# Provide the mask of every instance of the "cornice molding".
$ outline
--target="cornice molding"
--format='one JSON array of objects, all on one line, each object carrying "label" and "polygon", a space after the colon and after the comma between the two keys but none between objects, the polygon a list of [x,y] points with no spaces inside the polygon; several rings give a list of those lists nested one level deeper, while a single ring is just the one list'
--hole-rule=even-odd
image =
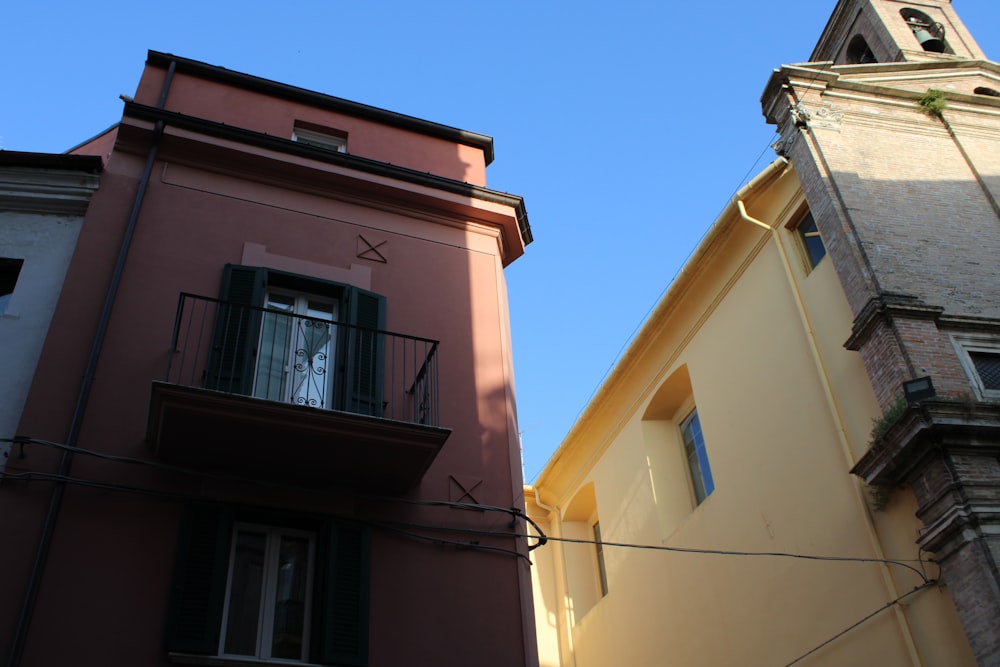
[{"label": "cornice molding", "polygon": [[943,307],[926,305],[916,296],[892,293],[883,293],[869,300],[855,318],[852,333],[844,345],[847,350],[858,351],[870,337],[879,324],[889,324],[896,318],[912,320],[936,320],[945,312]]},{"label": "cornice molding", "polygon": [[509,207],[515,211],[519,231],[525,246],[532,242],[533,236],[522,197],[443,177],[354,155],[332,151],[287,139],[132,102],[126,102],[123,117],[155,123],[161,122],[165,125],[217,138],[319,161],[365,173],[396,180]]},{"label": "cornice molding", "polygon": [[92,195],[99,187],[99,178],[97,174],[77,171],[16,167],[6,168],[0,167],[0,210],[48,214],[81,215],[86,211]]},{"label": "cornice molding", "polygon": [[990,457],[1000,455],[1000,403],[951,400],[929,400],[909,407],[886,432],[875,440],[869,450],[850,471],[870,484],[887,485],[907,484],[919,475],[922,463],[930,456],[945,450],[968,452]]}]

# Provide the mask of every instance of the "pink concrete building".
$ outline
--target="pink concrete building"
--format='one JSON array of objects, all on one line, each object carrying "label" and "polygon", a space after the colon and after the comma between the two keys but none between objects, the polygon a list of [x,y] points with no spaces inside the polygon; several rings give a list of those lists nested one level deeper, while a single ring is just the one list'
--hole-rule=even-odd
[{"label": "pink concrete building", "polygon": [[522,255],[532,237],[522,198],[486,188],[485,172],[494,155],[492,138],[152,51],[136,93],[116,127],[72,152],[102,155],[106,166],[88,209],[0,485],[3,591],[0,597],[0,647],[11,665],[323,664],[346,665],[537,665],[525,533],[504,267]]}]

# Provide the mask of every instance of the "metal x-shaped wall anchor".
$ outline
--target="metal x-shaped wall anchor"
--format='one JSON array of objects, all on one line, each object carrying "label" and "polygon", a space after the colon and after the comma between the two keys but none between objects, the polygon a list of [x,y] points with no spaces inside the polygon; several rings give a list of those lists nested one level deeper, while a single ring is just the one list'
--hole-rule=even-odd
[{"label": "metal x-shaped wall anchor", "polygon": [[480,504],[478,500],[473,493],[483,484],[482,478],[462,476],[449,475],[449,501],[457,503],[461,503]]},{"label": "metal x-shaped wall anchor", "polygon": [[357,257],[379,262],[383,263],[387,263],[387,259],[378,249],[383,246],[388,242],[384,240],[376,244],[369,242],[364,236],[359,234],[357,239],[359,239]]}]

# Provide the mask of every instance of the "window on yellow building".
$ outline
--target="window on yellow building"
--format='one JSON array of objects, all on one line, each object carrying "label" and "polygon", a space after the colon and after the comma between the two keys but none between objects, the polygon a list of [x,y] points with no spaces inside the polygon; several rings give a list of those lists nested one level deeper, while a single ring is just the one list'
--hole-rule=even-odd
[{"label": "window on yellow building", "polygon": [[690,373],[687,365],[679,365],[662,383],[652,397],[644,413],[642,426],[653,494],[659,513],[664,534],[669,535],[690,512],[704,501],[714,490],[715,486],[699,412],[696,407]]},{"label": "window on yellow building", "polygon": [[603,550],[594,542],[599,542],[601,533],[594,482],[587,482],[575,494],[564,510],[561,525],[562,536],[575,541],[562,546],[565,568],[567,595],[573,623],[579,623],[588,612],[603,599],[608,590],[608,579]]},{"label": "window on yellow building", "polygon": [[595,545],[601,597],[608,595],[608,584],[606,566],[604,557],[603,542],[601,535],[600,522],[595,520],[592,529]]},{"label": "window on yellow building", "polygon": [[815,268],[820,261],[826,256],[826,249],[811,211],[806,211],[794,226],[797,235],[799,239],[804,258],[809,269]]},{"label": "window on yellow building", "polygon": [[693,489],[697,505],[701,504],[714,490],[714,482],[711,471],[700,421],[697,410],[693,410],[681,423],[680,428]]}]

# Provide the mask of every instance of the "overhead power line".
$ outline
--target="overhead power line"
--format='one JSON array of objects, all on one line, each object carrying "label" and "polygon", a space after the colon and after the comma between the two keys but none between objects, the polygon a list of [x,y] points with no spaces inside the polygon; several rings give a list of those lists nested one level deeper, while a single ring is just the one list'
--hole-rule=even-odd
[{"label": "overhead power line", "polygon": [[[413,505],[446,507],[504,514],[510,517],[509,530],[490,530],[409,522],[371,521],[372,525],[427,541],[464,548],[484,548],[525,556],[514,551],[471,542],[458,542],[431,536],[412,534],[412,530],[471,533],[486,537],[506,539],[533,539],[538,540],[527,548],[531,551],[545,545],[548,541],[667,552],[736,557],[772,557],[834,562],[877,563],[903,567],[917,574],[924,583],[934,581],[910,562],[921,565],[934,560],[914,559],[889,559],[792,553],[736,550],[629,543],[547,536],[535,521],[522,510],[477,503],[466,503],[428,499],[415,499],[352,493],[352,495],[374,502],[387,502]],[[218,474],[170,465],[144,459],[106,454],[82,448],[76,447],[75,452],[111,462],[145,466],[170,473],[254,484],[314,494],[333,493],[345,493],[344,489],[316,489],[252,478]],[[81,486],[105,490],[132,493],[176,502],[201,499],[183,493],[41,472],[0,472],[0,479],[30,481],[64,482]],[[24,446],[30,444],[66,449],[68,445],[51,441],[25,437],[0,440]],[[514,530],[518,519],[531,525],[538,534],[533,534]]]}]

